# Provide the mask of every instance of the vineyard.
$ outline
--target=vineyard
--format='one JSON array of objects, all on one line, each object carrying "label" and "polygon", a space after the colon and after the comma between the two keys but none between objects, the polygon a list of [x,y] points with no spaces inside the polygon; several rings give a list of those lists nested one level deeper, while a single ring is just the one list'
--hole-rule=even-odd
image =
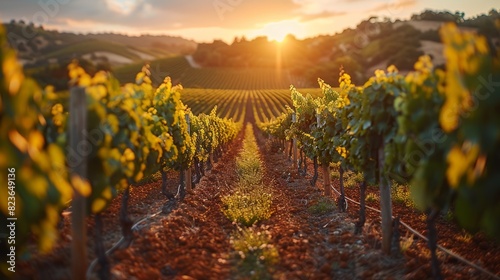
[{"label": "vineyard", "polygon": [[318,79],[319,88],[301,88],[290,75],[273,70],[192,68],[183,56],[158,60],[146,65],[128,65],[111,73],[102,71],[91,76],[75,61],[68,66],[69,85],[67,92],[55,92],[53,86],[42,88],[24,73],[13,50],[8,46],[4,31],[0,28],[1,104],[0,176],[8,181],[1,188],[0,217],[6,224],[0,229],[1,273],[12,279],[409,279],[496,279],[500,278],[499,215],[500,113],[500,55],[479,35],[463,32],[450,23],[441,29],[446,64],[444,70],[434,67],[429,56],[421,56],[413,71],[403,76],[394,66],[378,71],[362,86],[354,85],[349,74],[341,70],[338,89]]},{"label": "vineyard", "polygon": [[[208,68],[195,68],[190,65],[185,57],[180,56],[156,60],[151,62],[152,76],[154,82],[161,82],[162,76],[167,75],[171,77],[173,82],[177,83],[181,82],[184,87],[189,88],[204,88],[227,89],[252,90],[263,89],[280,89],[287,88],[294,80],[291,74],[289,73],[267,68],[259,69]],[[132,64],[113,70],[117,78],[123,83],[134,79],[135,75],[141,68],[143,64]]]},{"label": "vineyard", "polygon": [[[234,90],[212,89],[185,89],[181,98],[184,103],[189,106],[194,113],[208,113],[210,109],[216,106],[219,108],[218,114],[221,118],[232,119],[238,122],[243,122],[246,114],[247,109],[257,123],[264,122],[280,116],[287,106],[293,106],[289,90],[280,89],[270,90]],[[322,94],[319,89],[303,89],[308,92],[313,96],[318,96]]]}]

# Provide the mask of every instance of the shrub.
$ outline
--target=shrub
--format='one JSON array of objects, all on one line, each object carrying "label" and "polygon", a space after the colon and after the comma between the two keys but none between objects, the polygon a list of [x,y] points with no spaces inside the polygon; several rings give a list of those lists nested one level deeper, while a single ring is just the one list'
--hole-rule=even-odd
[{"label": "shrub", "polygon": [[269,272],[270,266],[271,266],[279,262],[279,254],[277,249],[271,243],[271,233],[264,228],[260,230],[254,227],[239,229],[238,227],[238,231],[234,232],[231,237],[230,242],[235,250],[240,261],[238,266],[240,275],[252,277],[249,279],[263,279],[270,278]]},{"label": "shrub", "polygon": [[223,197],[222,201],[224,204],[223,212],[231,221],[239,223],[246,226],[250,226],[259,221],[267,219],[272,215],[271,210],[272,198],[271,194],[264,192],[262,187],[257,187],[252,191],[244,191],[236,190],[233,194]]},{"label": "shrub", "polygon": [[322,215],[333,211],[336,207],[334,200],[331,199],[326,197],[321,197],[318,201],[308,208],[308,211],[312,214],[318,215]]},{"label": "shrub", "polygon": [[369,202],[374,202],[378,201],[378,197],[374,194],[372,193],[368,193],[366,196],[366,201]]}]

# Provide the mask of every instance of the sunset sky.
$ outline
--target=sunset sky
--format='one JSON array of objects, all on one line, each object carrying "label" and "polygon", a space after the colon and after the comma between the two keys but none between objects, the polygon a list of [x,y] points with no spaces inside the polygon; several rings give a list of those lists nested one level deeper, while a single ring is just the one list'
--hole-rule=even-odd
[{"label": "sunset sky", "polygon": [[499,7],[500,0],[445,0],[441,1],[429,0],[222,0],[72,0],[0,0],[0,18],[3,22],[22,19],[28,22],[33,22],[37,25],[43,24],[45,28],[85,33],[113,32],[137,35],[142,33],[176,35],[199,41],[210,41],[220,39],[231,42],[235,36],[245,36],[249,39],[263,35],[273,39],[281,39],[289,32],[301,39],[321,34],[333,34],[349,27],[355,27],[358,22],[371,16],[388,17],[392,19],[405,19],[426,9],[440,10],[463,11],[467,18]]}]

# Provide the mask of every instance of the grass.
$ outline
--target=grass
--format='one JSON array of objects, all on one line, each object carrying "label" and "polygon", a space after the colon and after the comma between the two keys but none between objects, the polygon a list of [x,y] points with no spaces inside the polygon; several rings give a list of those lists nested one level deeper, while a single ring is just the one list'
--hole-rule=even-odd
[{"label": "grass", "polygon": [[444,216],[444,219],[449,222],[453,222],[455,219],[455,217],[453,211],[449,210],[448,210]]},{"label": "grass", "polygon": [[404,237],[400,242],[400,248],[402,253],[406,252],[411,246],[413,244],[414,240],[414,235],[412,234],[408,237]]},{"label": "grass", "polygon": [[245,226],[251,226],[259,221],[267,219],[271,216],[272,212],[271,213],[272,195],[264,191],[262,187],[257,187],[255,190],[250,192],[238,190],[232,194],[221,198],[224,205],[222,211],[231,221],[239,223]]},{"label": "grass", "polygon": [[378,196],[376,196],[376,195],[372,193],[368,193],[366,196],[366,201],[369,202],[375,202],[379,200]]},{"label": "grass", "polygon": [[318,215],[318,216],[326,214],[332,212],[336,207],[334,200],[331,199],[326,197],[321,197],[318,201],[308,208],[308,210],[311,214]]},{"label": "grass", "polygon": [[244,185],[251,185],[260,184],[262,179],[262,164],[259,158],[254,156],[251,156],[247,153],[242,153],[242,156],[238,159],[236,163],[237,169],[236,169],[240,183]]},{"label": "grass", "polygon": [[236,253],[236,257],[238,260],[238,272],[237,274],[246,279],[271,279],[271,278],[269,269],[279,261],[279,254],[277,249],[271,244],[271,233],[266,229],[260,229],[253,227],[247,228],[240,228],[232,234],[230,241],[231,244]]},{"label": "grass", "polygon": [[157,181],[162,180],[161,172],[159,171],[158,171],[155,173],[150,175],[143,178],[138,182],[137,181],[137,185],[139,185],[156,182]]},{"label": "grass", "polygon": [[473,235],[467,232],[463,231],[462,230],[462,234],[457,237],[456,240],[460,241],[464,243],[470,243],[472,241]]},{"label": "grass", "polygon": [[[272,266],[278,262],[279,258],[278,250],[271,243],[271,236],[269,231],[265,228],[258,229],[255,225],[259,221],[267,219],[271,216],[272,195],[266,187],[262,184],[263,172],[262,163],[259,156],[259,151],[254,134],[252,124],[247,124],[242,150],[236,159],[236,171],[238,175],[238,183],[233,193],[222,198],[223,207],[222,211],[228,219],[238,224],[238,230],[232,234],[230,241],[234,250],[237,261],[236,279],[271,279],[271,274]],[[242,228],[239,225],[247,226]]]},{"label": "grass", "polygon": [[409,187],[405,185],[403,185],[393,182],[391,185],[391,192],[392,202],[404,205],[408,207],[415,208],[415,205],[411,197],[410,190],[409,192]]},{"label": "grass", "polygon": [[[357,188],[361,182],[363,182],[364,178],[362,173],[358,173],[350,170],[348,170],[344,172],[344,184],[345,188]],[[340,174],[338,169],[338,165],[334,164],[331,164],[333,170],[331,173],[331,178],[335,180],[336,179],[340,179]]]},{"label": "grass", "polygon": [[348,171],[344,174],[346,174],[344,184],[346,188],[356,188],[360,185],[359,184],[363,182],[364,178],[362,173],[357,173],[350,171]]},{"label": "grass", "polygon": [[243,148],[236,160],[236,170],[239,180],[235,190],[232,194],[225,196],[221,199],[223,203],[223,212],[231,221],[236,222],[245,226],[251,226],[258,222],[269,218],[271,214],[272,195],[262,183],[263,171],[258,149],[252,126],[248,124],[245,134],[246,136],[243,142]]}]

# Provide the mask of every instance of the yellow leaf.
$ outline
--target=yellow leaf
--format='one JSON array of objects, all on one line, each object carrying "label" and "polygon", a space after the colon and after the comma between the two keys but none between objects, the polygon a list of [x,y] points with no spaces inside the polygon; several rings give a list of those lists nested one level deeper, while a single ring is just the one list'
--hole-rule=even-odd
[{"label": "yellow leaf", "polygon": [[46,126],[46,121],[43,115],[42,114],[38,114],[38,118],[39,122],[42,126]]},{"label": "yellow leaf", "polygon": [[[452,187],[457,187],[460,181],[463,176],[469,169],[473,169],[473,163],[475,163],[479,152],[479,145],[472,145],[467,147],[466,151],[457,145],[455,145],[450,151],[447,156],[448,170],[447,168],[446,174],[448,181]],[[467,144],[463,146],[468,146]]]},{"label": "yellow leaf", "polygon": [[39,199],[41,200],[45,198],[47,194],[48,187],[48,183],[45,177],[39,176],[35,176],[34,178],[32,177],[26,178],[26,182],[28,182],[27,187],[30,193],[34,195]]},{"label": "yellow leaf", "polygon": [[80,176],[76,175],[72,175],[71,178],[71,183],[74,189],[78,192],[85,197],[87,197],[91,194],[92,190],[90,184],[87,179],[82,179]]},{"label": "yellow leaf", "polygon": [[41,150],[44,145],[45,141],[44,137],[41,132],[37,131],[32,131],[29,136],[29,140],[30,148],[33,148],[37,150]]},{"label": "yellow leaf", "polygon": [[141,171],[135,176],[134,180],[137,182],[143,178],[144,177],[144,173]]},{"label": "yellow leaf", "polygon": [[5,75],[5,79],[7,83],[9,94],[13,95],[17,94],[24,79],[24,76],[21,67],[17,61],[16,56],[7,56],[4,61],[2,66],[4,75]]},{"label": "yellow leaf", "polygon": [[62,177],[61,173],[60,173],[56,171],[49,172],[49,176],[50,180],[58,190],[60,192],[61,196],[60,201],[65,202],[69,200],[70,200],[73,195],[73,189],[65,177]]},{"label": "yellow leaf", "polygon": [[66,158],[62,150],[55,144],[50,144],[47,149],[48,149],[48,152],[53,168],[54,166],[58,173],[65,173],[66,171]]},{"label": "yellow leaf", "polygon": [[439,117],[439,122],[441,126],[445,132],[450,132],[454,130],[458,125],[459,111],[458,105],[456,101],[455,102],[449,99],[444,103],[444,104],[440,112]]},{"label": "yellow leaf", "polygon": [[110,126],[113,133],[117,133],[119,129],[119,121],[116,115],[108,115],[107,120]]},{"label": "yellow leaf", "polygon": [[112,196],[111,188],[108,187],[107,189],[106,187],[102,193],[102,197],[103,197],[108,200],[109,200],[113,197]]},{"label": "yellow leaf", "polygon": [[53,106],[52,106],[51,110],[51,114],[53,115],[57,115],[62,113],[63,112],[63,108],[62,104],[58,103]]},{"label": "yellow leaf", "polygon": [[101,198],[96,198],[98,199],[94,200],[91,207],[93,209],[91,209],[93,213],[98,213],[102,211],[105,207],[107,203],[107,201],[105,199]]},{"label": "yellow leaf", "polygon": [[89,75],[85,73],[80,77],[78,84],[79,86],[83,87],[87,87],[91,85],[91,79]]},{"label": "yellow leaf", "polygon": [[29,145],[27,140],[16,130],[10,130],[8,134],[9,138],[9,139],[14,146],[20,151],[24,153],[27,151]]},{"label": "yellow leaf", "polygon": [[147,75],[143,72],[139,72],[136,76],[136,84],[140,84],[142,83],[144,78]]},{"label": "yellow leaf", "polygon": [[96,73],[93,78],[92,81],[93,84],[101,84],[106,82],[107,80],[107,75],[105,71],[100,71]]},{"label": "yellow leaf", "polygon": [[135,159],[135,155],[133,151],[129,148],[127,148],[124,152],[125,159],[128,161],[133,161]]}]

